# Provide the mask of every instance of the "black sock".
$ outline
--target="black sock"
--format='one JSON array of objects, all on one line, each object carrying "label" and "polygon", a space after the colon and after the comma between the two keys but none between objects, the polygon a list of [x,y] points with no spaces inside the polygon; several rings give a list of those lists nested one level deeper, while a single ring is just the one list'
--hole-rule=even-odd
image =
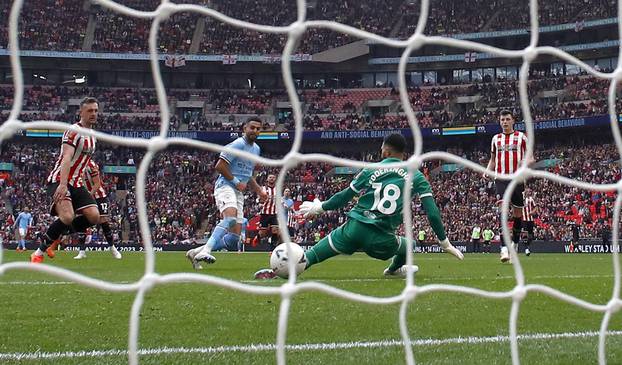
[{"label": "black sock", "polygon": [[86,234],[82,232],[78,233],[79,240],[79,244],[78,246],[80,251],[85,251],[86,247]]},{"label": "black sock", "polygon": [[112,232],[109,223],[105,222],[107,223],[102,223],[101,226],[105,239],[109,246],[114,246],[113,238],[112,236]]},{"label": "black sock", "polygon": [[534,234],[532,233],[528,233],[528,237],[526,242],[526,246],[529,247],[532,242],[534,238]]},{"label": "black sock", "polygon": [[39,247],[44,252],[50,245],[51,247],[52,242],[59,238],[61,235],[69,226],[65,225],[58,217],[48,228]]},{"label": "black sock", "polygon": [[520,218],[515,217],[513,220],[512,237],[512,241],[516,244],[518,244],[520,240],[520,236],[522,228],[522,219]]},{"label": "black sock", "polygon": [[73,232],[83,232],[88,228],[92,226],[92,225],[84,215],[79,215],[72,221],[72,225]]}]

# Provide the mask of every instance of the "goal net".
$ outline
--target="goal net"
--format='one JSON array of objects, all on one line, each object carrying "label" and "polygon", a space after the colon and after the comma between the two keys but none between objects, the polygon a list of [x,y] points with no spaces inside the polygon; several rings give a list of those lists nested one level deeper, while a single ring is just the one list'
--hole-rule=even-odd
[{"label": "goal net", "polygon": [[[502,208],[502,225],[504,242],[511,242],[508,219],[510,197],[518,182],[530,178],[548,179],[566,185],[594,191],[617,191],[614,215],[612,260],[615,280],[612,296],[606,305],[593,304],[545,285],[526,284],[522,266],[515,251],[510,249],[516,283],[513,290],[498,292],[469,287],[440,284],[416,286],[411,271],[407,277],[402,293],[394,297],[382,298],[358,294],[313,281],[298,282],[295,275],[290,275],[288,281],[279,287],[246,284],[209,275],[186,273],[159,275],[154,271],[155,261],[152,241],[148,223],[145,196],[145,183],[148,169],[156,153],[170,146],[182,146],[216,152],[224,151],[249,159],[266,166],[278,166],[282,168],[277,180],[277,196],[281,197],[287,171],[304,162],[319,161],[353,167],[367,167],[363,162],[337,158],[329,155],[300,153],[303,133],[302,112],[292,75],[291,62],[293,53],[304,32],[310,28],[322,28],[404,50],[398,66],[399,96],[413,134],[415,153],[406,161],[382,167],[404,167],[414,172],[424,161],[438,159],[460,164],[479,173],[487,172],[481,165],[446,152],[422,153],[422,135],[407,93],[406,69],[411,53],[425,45],[439,45],[480,52],[500,57],[523,60],[519,75],[520,103],[528,137],[534,137],[534,126],[529,106],[527,84],[530,65],[539,55],[554,56],[579,67],[595,77],[610,80],[608,100],[611,128],[618,150],[622,155],[622,139],[615,111],[616,87],[622,76],[622,67],[620,63],[612,73],[603,73],[565,52],[553,47],[539,46],[538,1],[530,0],[530,42],[526,48],[519,50],[508,50],[474,42],[424,34],[430,6],[430,0],[423,0],[415,33],[407,40],[394,40],[332,21],[306,20],[306,0],[297,0],[297,20],[287,26],[270,26],[246,22],[225,15],[208,7],[189,4],[177,4],[164,0],[155,11],[139,11],[108,0],[92,0],[97,4],[123,15],[150,20],[149,49],[153,77],[160,109],[161,124],[159,136],[148,139],[118,137],[95,131],[79,131],[108,143],[145,149],[146,153],[137,171],[136,190],[139,224],[145,256],[144,274],[140,280],[127,284],[116,284],[92,278],[61,268],[17,262],[3,263],[0,249],[0,275],[10,270],[31,270],[66,279],[87,286],[113,292],[136,292],[130,316],[128,354],[130,364],[139,364],[138,342],[140,314],[146,293],[156,285],[179,282],[196,282],[257,295],[281,295],[281,299],[275,348],[277,364],[286,364],[286,344],[288,320],[293,296],[304,291],[317,291],[348,300],[379,305],[400,304],[399,327],[407,364],[415,364],[407,319],[407,308],[421,295],[437,292],[453,292],[494,299],[511,299],[512,303],[509,319],[509,340],[513,364],[519,364],[517,325],[521,304],[529,293],[538,292],[582,308],[602,314],[598,345],[598,360],[601,365],[606,363],[606,338],[610,318],[621,308],[620,291],[620,267],[618,257],[618,236],[622,195],[622,184],[597,185],[573,180],[547,172],[530,169],[526,163],[533,155],[535,138],[529,138],[526,157],[516,174],[502,176],[512,180],[504,196]],[[237,27],[260,32],[284,35],[288,38],[282,54],[282,76],[293,110],[295,133],[291,151],[282,159],[266,159],[211,143],[168,137],[170,113],[164,86],[161,76],[157,43],[159,25],[174,13],[194,12]],[[68,124],[51,121],[20,122],[19,118],[24,98],[24,86],[18,38],[18,21],[24,0],[13,0],[9,21],[9,47],[14,86],[14,102],[8,119],[0,128],[0,143],[12,137],[16,132],[26,129],[69,129]],[[282,204],[278,204],[280,232],[285,241],[291,241],[286,226]],[[404,225],[411,228],[413,222],[410,204],[404,204]],[[413,243],[412,230],[405,229],[408,245]],[[413,265],[413,255],[408,249],[407,265]],[[410,201],[410,189],[406,189],[403,199]],[[290,261],[289,271],[294,272],[294,262]]]}]

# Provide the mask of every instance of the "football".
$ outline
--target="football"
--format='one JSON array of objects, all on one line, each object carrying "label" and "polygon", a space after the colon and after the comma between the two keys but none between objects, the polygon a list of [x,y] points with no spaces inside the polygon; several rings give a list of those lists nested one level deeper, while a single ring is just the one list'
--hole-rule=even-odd
[{"label": "football", "polygon": [[275,248],[272,253],[270,259],[270,266],[276,275],[282,278],[289,278],[288,263],[291,258],[295,263],[296,276],[303,272],[306,266],[306,258],[302,247],[294,243],[289,243],[290,247],[290,255],[288,255],[288,243],[282,243]]}]

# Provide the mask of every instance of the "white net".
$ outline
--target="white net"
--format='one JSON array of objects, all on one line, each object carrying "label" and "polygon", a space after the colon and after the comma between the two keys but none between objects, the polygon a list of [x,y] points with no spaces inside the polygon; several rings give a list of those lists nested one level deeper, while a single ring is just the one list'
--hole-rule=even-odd
[{"label": "white net", "polygon": [[[596,185],[569,179],[548,172],[531,170],[526,163],[533,155],[534,143],[534,128],[528,100],[527,84],[530,65],[538,55],[550,55],[576,65],[591,75],[611,81],[608,98],[611,128],[618,150],[622,156],[622,140],[615,112],[616,85],[622,78],[622,63],[612,73],[603,73],[565,52],[553,47],[538,47],[538,4],[536,0],[530,0],[530,43],[524,50],[507,50],[473,42],[423,34],[429,11],[429,0],[422,0],[421,11],[415,33],[405,41],[393,40],[332,21],[306,21],[306,0],[297,0],[297,21],[287,26],[277,27],[250,23],[232,18],[210,8],[196,5],[174,4],[166,0],[154,11],[138,11],[108,0],[92,0],[104,7],[128,16],[152,20],[149,37],[150,62],[161,113],[160,135],[149,140],[117,137],[95,131],[82,132],[109,143],[142,148],[147,151],[137,171],[136,191],[139,225],[146,256],[144,273],[141,279],[131,284],[116,284],[91,278],[71,271],[49,266],[18,262],[3,263],[0,249],[0,275],[10,270],[30,270],[56,276],[91,287],[113,292],[137,292],[130,314],[128,350],[129,364],[139,364],[138,342],[140,313],[146,293],[157,284],[181,282],[198,282],[257,295],[281,295],[281,300],[275,349],[277,364],[285,364],[287,327],[292,297],[302,291],[317,291],[357,302],[381,305],[400,303],[399,324],[407,364],[415,364],[407,322],[407,307],[418,295],[435,292],[454,292],[494,299],[511,298],[512,305],[509,317],[509,339],[513,364],[519,364],[517,325],[520,306],[529,292],[539,292],[591,311],[603,313],[598,342],[598,363],[606,364],[606,338],[610,319],[622,306],[620,298],[620,267],[618,257],[618,244],[622,183]],[[613,221],[613,248],[612,253],[614,276],[613,292],[606,306],[591,303],[544,285],[526,284],[522,266],[515,251],[510,249],[516,283],[512,290],[504,292],[487,291],[468,287],[440,284],[415,286],[412,271],[408,274],[403,292],[398,296],[383,298],[362,295],[342,290],[317,282],[297,282],[295,275],[290,275],[287,283],[277,287],[249,285],[213,276],[185,273],[158,275],[154,270],[155,259],[147,217],[145,197],[145,183],[148,168],[155,154],[171,145],[177,145],[217,152],[224,150],[220,145],[181,138],[167,138],[170,114],[160,71],[157,50],[157,33],[161,22],[177,12],[195,12],[238,27],[263,32],[287,35],[287,42],[282,54],[282,72],[288,95],[292,103],[295,126],[295,138],[290,152],[281,160],[266,159],[235,150],[225,149],[229,152],[267,166],[283,166],[277,181],[277,196],[281,197],[287,171],[298,164],[309,161],[318,161],[355,167],[368,167],[365,163],[319,154],[300,154],[303,131],[301,106],[294,85],[290,64],[292,53],[307,28],[323,28],[374,41],[392,47],[405,49],[401,56],[398,69],[400,99],[414,135],[415,154],[407,161],[382,167],[406,167],[413,171],[425,160],[440,159],[460,164],[481,173],[486,172],[483,167],[473,162],[445,152],[422,153],[422,136],[407,93],[405,74],[409,54],[428,43],[487,53],[499,57],[523,59],[519,77],[520,102],[528,138],[527,155],[518,171],[504,177],[512,180],[504,196],[502,211],[503,240],[511,242],[508,226],[508,214],[510,197],[518,181],[534,177],[548,179],[566,185],[594,191],[617,191]],[[50,121],[21,122],[18,118],[23,104],[24,86],[18,45],[18,21],[24,0],[15,0],[12,5],[9,21],[9,46],[14,85],[14,103],[8,119],[0,128],[0,142],[10,138],[16,131],[31,128],[69,129],[69,124]],[[287,241],[291,241],[286,226],[282,204],[277,204],[281,234]],[[412,215],[409,204],[404,204],[404,223],[406,227],[412,227]],[[406,229],[406,237],[410,246],[413,239],[411,230]],[[412,251],[408,250],[407,266],[413,263]],[[410,190],[406,189],[404,199],[410,201]],[[294,273],[294,262],[290,261],[290,272]],[[618,14],[622,9],[621,1],[618,5]]]}]

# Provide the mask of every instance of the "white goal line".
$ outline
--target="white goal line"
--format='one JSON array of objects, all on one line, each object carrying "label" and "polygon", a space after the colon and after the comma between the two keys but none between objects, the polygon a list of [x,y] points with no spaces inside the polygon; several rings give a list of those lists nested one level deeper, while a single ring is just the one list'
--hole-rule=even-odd
[{"label": "white goal line", "polygon": [[[146,349],[139,349],[138,354],[143,356],[156,355],[234,353],[239,352],[244,353],[276,351],[276,344],[252,344],[248,345],[207,347],[196,347],[192,348],[182,347],[166,347]],[[0,360],[27,360],[81,358],[92,358],[106,356],[127,356],[128,350],[112,349],[114,350],[100,350],[57,352],[0,353]],[[405,344],[402,339],[390,339],[392,340],[321,343],[309,344],[291,344],[286,346],[286,351],[319,351],[366,348],[401,347]],[[510,340],[509,336],[490,336],[488,337],[460,337],[444,339],[426,339],[412,340],[411,345],[416,347],[469,344],[473,345],[495,343],[504,343]],[[583,332],[547,333],[539,333],[519,335],[518,340],[549,340],[598,337],[600,332],[592,331]],[[607,336],[622,336],[622,331],[608,331]]]}]

